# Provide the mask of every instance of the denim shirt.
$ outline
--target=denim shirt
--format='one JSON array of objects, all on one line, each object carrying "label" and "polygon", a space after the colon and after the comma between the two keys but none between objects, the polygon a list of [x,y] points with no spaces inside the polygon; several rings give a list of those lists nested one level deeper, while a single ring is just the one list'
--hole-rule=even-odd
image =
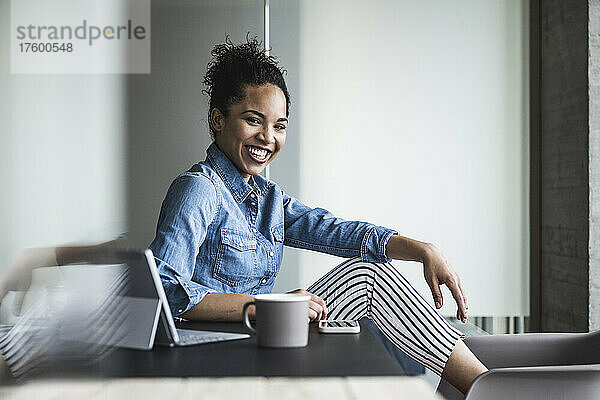
[{"label": "denim shirt", "polygon": [[207,149],[207,160],[197,163],[173,180],[162,204],[155,237],[149,247],[153,252],[159,272],[173,315],[180,315],[199,303],[208,292],[253,294],[270,293],[281,264],[284,245],[348,258],[358,256],[369,262],[388,262],[384,249],[390,236],[397,231],[364,222],[344,220],[321,208],[311,208],[284,193],[277,184],[259,175],[251,176],[249,182],[245,181],[234,165],[214,142]]}]

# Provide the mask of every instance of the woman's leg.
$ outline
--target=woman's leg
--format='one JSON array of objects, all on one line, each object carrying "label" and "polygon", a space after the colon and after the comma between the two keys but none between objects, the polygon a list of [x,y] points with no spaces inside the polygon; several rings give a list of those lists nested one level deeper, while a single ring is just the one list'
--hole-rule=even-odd
[{"label": "woman's leg", "polygon": [[485,371],[485,367],[473,356],[460,340],[462,334],[451,326],[427,303],[401,274],[389,263],[374,263],[364,262],[359,258],[353,258],[342,263],[330,271],[306,290],[324,299],[329,312],[328,319],[358,319],[365,316],[371,319],[390,341],[411,357],[439,375],[443,373],[445,378],[460,389],[466,392],[465,381],[469,384],[478,374]]},{"label": "woman's leg", "polygon": [[446,381],[450,383],[464,393],[466,393],[474,379],[481,374],[488,370],[461,340],[459,340],[451,354],[444,369],[442,376]]}]

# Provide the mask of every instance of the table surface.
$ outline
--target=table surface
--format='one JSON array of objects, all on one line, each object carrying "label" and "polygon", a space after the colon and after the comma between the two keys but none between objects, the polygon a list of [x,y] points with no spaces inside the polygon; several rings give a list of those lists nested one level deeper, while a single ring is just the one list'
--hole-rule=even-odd
[{"label": "table surface", "polygon": [[[363,325],[359,334],[320,334],[316,322],[309,325],[309,343],[307,347],[284,349],[259,347],[255,336],[247,339],[181,347],[155,346],[153,350],[147,351],[120,349],[116,350],[101,360],[83,369],[79,366],[76,370],[63,369],[43,374],[50,377],[78,375],[100,377],[239,377],[247,376],[284,377],[389,376],[405,375],[402,368],[389,354],[380,341]],[[244,333],[248,332],[241,322],[232,323],[198,322],[184,322],[177,324],[179,328]]]}]

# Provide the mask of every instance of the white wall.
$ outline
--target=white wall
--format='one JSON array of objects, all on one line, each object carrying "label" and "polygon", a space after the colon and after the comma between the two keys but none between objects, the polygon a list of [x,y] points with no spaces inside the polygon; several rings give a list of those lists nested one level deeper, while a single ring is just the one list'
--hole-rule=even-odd
[{"label": "white wall", "polygon": [[[300,163],[301,188],[299,197],[309,205],[323,207],[344,218],[364,220],[396,229],[403,235],[434,243],[440,248],[461,276],[469,301],[471,315],[499,316],[528,314],[528,49],[527,2],[503,1],[352,1],[301,2],[300,37],[301,126]],[[337,258],[303,251],[300,261],[300,284],[306,286],[339,262]],[[413,263],[394,262],[431,302],[419,265]],[[455,315],[455,306],[446,290],[444,314]]]},{"label": "white wall", "polygon": [[[12,143],[12,137],[9,133],[9,128],[11,121],[9,109],[10,107],[10,93],[9,78],[10,64],[8,59],[9,51],[9,42],[10,16],[9,1],[3,0],[0,3],[0,121],[0,227],[7,227],[10,223],[10,213],[9,208],[10,204],[5,198],[12,186],[12,163],[10,162]],[[6,253],[11,253],[10,241],[11,233],[9,229],[3,228],[0,231],[0,272],[4,267],[12,255]]]},{"label": "white wall", "polygon": [[2,224],[0,246],[0,270],[6,267],[23,248],[55,245],[71,242],[84,242],[108,240],[126,231],[125,165],[123,143],[125,124],[123,103],[125,86],[121,75],[80,75],[58,74],[51,75],[9,74],[9,0],[0,0],[0,131],[1,143],[0,220]]}]

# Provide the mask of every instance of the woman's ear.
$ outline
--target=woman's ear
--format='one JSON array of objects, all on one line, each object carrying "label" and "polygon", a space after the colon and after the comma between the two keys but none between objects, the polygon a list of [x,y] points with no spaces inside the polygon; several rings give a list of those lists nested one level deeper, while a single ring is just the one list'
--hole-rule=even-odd
[{"label": "woman's ear", "polygon": [[216,132],[220,132],[223,129],[224,125],[224,121],[225,117],[224,116],[219,109],[215,107],[215,108],[211,109],[210,116],[210,123],[213,128]]}]

